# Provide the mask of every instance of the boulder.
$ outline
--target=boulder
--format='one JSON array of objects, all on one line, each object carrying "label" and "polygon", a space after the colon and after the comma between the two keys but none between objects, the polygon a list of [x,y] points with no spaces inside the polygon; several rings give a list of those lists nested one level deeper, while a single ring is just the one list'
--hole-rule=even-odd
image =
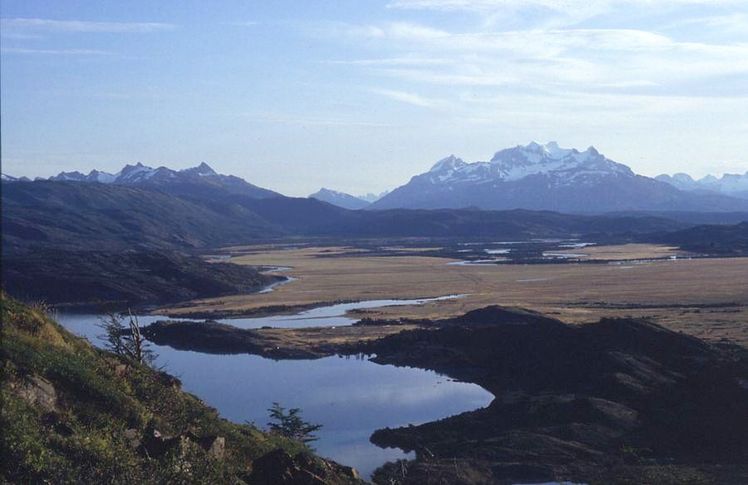
[{"label": "boulder", "polygon": [[302,453],[292,456],[282,449],[277,449],[266,454],[254,461],[252,474],[249,478],[250,483],[261,485],[332,485],[355,484],[363,483],[358,474],[353,468],[343,466],[333,462],[316,458],[306,453]]},{"label": "boulder", "polygon": [[21,383],[17,389],[17,394],[29,403],[38,406],[43,410],[51,413],[57,411],[57,406],[58,400],[56,390],[50,381],[38,376],[30,376]]}]

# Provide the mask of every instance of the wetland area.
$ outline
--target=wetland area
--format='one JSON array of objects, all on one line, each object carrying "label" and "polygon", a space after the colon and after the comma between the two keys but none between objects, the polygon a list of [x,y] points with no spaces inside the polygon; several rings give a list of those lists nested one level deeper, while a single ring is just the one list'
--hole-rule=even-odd
[{"label": "wetland area", "polygon": [[[495,410],[513,401],[486,371],[466,371],[460,360],[445,360],[415,346],[413,355],[401,355],[397,338],[405,333],[426,332],[422,338],[464,327],[469,332],[484,321],[472,311],[492,305],[532,308],[554,319],[552,325],[587,326],[603,317],[640,318],[716,342],[748,342],[745,325],[748,301],[748,258],[702,258],[673,247],[637,244],[610,246],[567,240],[525,242],[482,242],[427,246],[423,241],[401,241],[394,245],[266,245],[227,248],[210,260],[228,261],[287,277],[256,293],[197,300],[159,309],[138,319],[158,356],[157,364],[183,381],[183,387],[235,422],[252,422],[262,426],[268,417],[264,411],[274,402],[303,409],[305,418],[323,425],[315,446],[320,455],[354,467],[367,477],[387,462],[412,460],[429,473],[434,472],[421,462],[425,451],[396,429],[415,429],[424,440],[431,439],[429,423],[449,418],[445,423],[476,420],[495,424]],[[57,319],[69,329],[97,344],[99,315],[60,313]],[[497,321],[516,318],[529,325],[547,325],[539,313],[520,317],[500,310]],[[528,478],[558,476],[557,468],[527,473]],[[576,472],[588,477],[590,463],[584,462]],[[557,406],[567,398],[555,397],[545,405]],[[700,275],[698,292],[691,277],[695,271]],[[707,315],[711,325],[702,325]],[[386,466],[379,473],[391,473]]]}]

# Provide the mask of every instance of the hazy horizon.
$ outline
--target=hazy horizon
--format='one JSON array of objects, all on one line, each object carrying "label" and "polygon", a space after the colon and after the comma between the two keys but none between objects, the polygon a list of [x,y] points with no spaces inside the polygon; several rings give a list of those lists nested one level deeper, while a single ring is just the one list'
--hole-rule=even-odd
[{"label": "hazy horizon", "polygon": [[644,175],[685,172],[698,179],[707,174],[745,173],[748,163],[748,3],[732,0],[594,1],[512,0],[396,0],[361,2],[263,2],[229,1],[205,3],[97,2],[74,4],[2,0],[2,172],[15,176],[46,177],[62,171],[117,171],[128,162],[181,169],[207,162],[218,171],[288,195],[305,196],[323,187],[359,195],[395,188],[451,153],[470,162],[489,159],[497,149],[550,140],[582,150],[592,144],[602,153]]}]

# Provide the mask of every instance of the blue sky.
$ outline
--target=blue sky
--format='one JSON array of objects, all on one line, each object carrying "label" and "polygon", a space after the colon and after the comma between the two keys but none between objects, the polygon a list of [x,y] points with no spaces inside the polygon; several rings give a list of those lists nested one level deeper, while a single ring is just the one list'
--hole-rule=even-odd
[{"label": "blue sky", "polygon": [[558,0],[209,1],[2,1],[2,170],[10,175],[45,176],[64,170],[117,170],[127,162],[183,168],[206,161],[218,170],[291,195],[306,195],[323,186],[355,193],[376,192],[402,184],[451,152],[469,161],[489,159],[496,150],[535,140],[582,148],[593,145],[609,157],[647,175],[685,170],[695,176],[748,171],[748,2],[741,0]]}]

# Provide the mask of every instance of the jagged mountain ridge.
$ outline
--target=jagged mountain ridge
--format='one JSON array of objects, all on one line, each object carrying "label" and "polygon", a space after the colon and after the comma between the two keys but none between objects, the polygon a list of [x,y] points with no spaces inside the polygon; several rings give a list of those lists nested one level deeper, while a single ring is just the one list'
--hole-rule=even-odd
[{"label": "jagged mountain ridge", "polygon": [[0,176],[0,180],[4,182],[26,182],[30,181],[30,179],[26,177],[16,177],[8,175],[4,173],[3,172]]},{"label": "jagged mountain ridge", "polygon": [[748,171],[744,174],[731,174],[727,173],[718,178],[712,175],[708,175],[699,179],[695,179],[688,174],[684,173],[678,173],[671,175],[666,174],[658,175],[655,179],[669,184],[681,190],[688,191],[713,192],[743,198],[748,198]]},{"label": "jagged mountain ridge", "polygon": [[476,207],[482,209],[502,210],[520,208],[535,210],[552,210],[566,212],[601,212],[631,210],[689,210],[706,211],[745,210],[748,206],[744,201],[718,194],[698,194],[682,191],[666,183],[634,173],[629,167],[609,159],[592,147],[582,150],[562,148],[554,141],[544,145],[533,142],[527,145],[500,150],[487,162],[468,163],[453,155],[440,160],[427,172],[415,176],[406,184],[398,188],[371,205],[370,209],[411,208],[430,209]]},{"label": "jagged mountain ridge", "polygon": [[197,166],[181,170],[175,170],[162,166],[154,168],[138,163],[134,165],[128,164],[120,171],[115,174],[94,170],[86,174],[77,171],[61,173],[48,179],[52,181],[97,183],[158,188],[169,191],[178,187],[185,188],[198,186],[204,188],[219,188],[233,194],[246,195],[255,198],[277,197],[281,195],[273,191],[256,186],[236,176],[219,174],[204,162]]}]

